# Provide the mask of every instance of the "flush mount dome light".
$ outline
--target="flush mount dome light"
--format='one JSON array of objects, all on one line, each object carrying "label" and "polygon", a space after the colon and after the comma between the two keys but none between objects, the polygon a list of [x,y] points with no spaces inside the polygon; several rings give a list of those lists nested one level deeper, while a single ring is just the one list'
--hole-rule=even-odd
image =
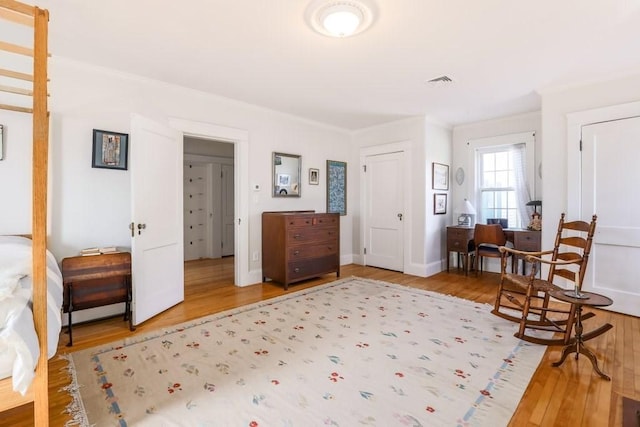
[{"label": "flush mount dome light", "polygon": [[372,1],[368,0],[315,0],[308,7],[305,14],[306,19],[308,23],[313,29],[322,34],[333,37],[346,37],[354,35],[364,31],[372,24],[374,16],[374,9]]}]

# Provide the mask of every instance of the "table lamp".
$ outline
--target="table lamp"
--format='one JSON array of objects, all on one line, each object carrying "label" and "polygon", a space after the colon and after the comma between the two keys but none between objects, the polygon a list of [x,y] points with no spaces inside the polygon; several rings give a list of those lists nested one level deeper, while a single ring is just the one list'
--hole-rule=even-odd
[{"label": "table lamp", "polygon": [[471,227],[473,224],[473,220],[476,214],[476,211],[472,204],[465,198],[456,211],[459,213],[458,220],[458,226],[464,226]]}]

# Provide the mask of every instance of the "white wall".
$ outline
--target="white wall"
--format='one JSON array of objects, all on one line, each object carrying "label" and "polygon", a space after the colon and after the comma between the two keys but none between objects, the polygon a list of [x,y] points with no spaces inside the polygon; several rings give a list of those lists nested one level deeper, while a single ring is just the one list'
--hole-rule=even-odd
[{"label": "white wall", "polygon": [[31,234],[31,190],[32,177],[31,173],[32,149],[32,139],[31,116],[23,113],[0,110],[0,123],[4,125],[4,160],[0,160],[0,235],[7,234]]},{"label": "white wall", "polygon": [[[295,210],[308,209],[324,212],[326,208],[324,176],[326,159],[349,161],[351,136],[346,131],[220,97],[58,58],[50,60],[52,129],[51,155],[52,164],[50,201],[52,205],[49,246],[58,259],[75,254],[83,247],[111,245],[129,246],[130,198],[130,171],[91,169],[92,128],[129,133],[131,113],[138,113],[168,125],[169,118],[178,118],[244,130],[249,134],[249,183],[261,185],[261,192],[246,191],[249,208],[249,254],[261,250],[261,212],[267,210]],[[22,233],[30,231],[30,210],[28,184],[31,160],[30,123],[28,116],[11,116],[11,120],[3,120],[7,125],[7,160],[0,163],[0,177],[10,192],[8,199],[15,202],[11,209],[1,209],[0,220],[4,233]],[[301,198],[271,198],[272,169],[271,162],[273,150],[302,155],[303,183]],[[352,260],[352,214],[342,217],[341,253],[346,260]],[[320,185],[309,187],[307,175],[309,166],[321,169]],[[249,261],[249,270],[260,270],[262,261]]]},{"label": "white wall", "polygon": [[[576,141],[567,141],[567,114],[609,106],[618,105],[640,100],[640,73],[608,81],[562,89],[542,91],[542,123],[544,130],[542,157],[542,171],[544,179],[542,185],[545,197],[543,207],[546,218],[553,219],[556,224],[561,212],[568,212],[568,186],[578,188],[574,177],[569,177],[567,173],[568,156],[579,156],[578,147]],[[551,247],[555,236],[556,227],[545,226],[542,231],[543,247]],[[610,190],[616,192],[615,188]]]},{"label": "white wall", "polygon": [[[409,250],[409,265],[405,265],[405,273],[423,276],[434,274],[442,270],[442,231],[445,221],[441,215],[433,216],[433,192],[431,188],[431,162],[449,164],[451,159],[451,132],[444,126],[428,122],[423,116],[389,123],[356,131],[353,135],[354,145],[353,155],[359,157],[362,148],[394,143],[407,143],[411,148],[411,156],[408,160],[413,180],[405,186],[408,212],[404,212],[405,222],[405,238],[410,241],[405,243],[405,248]],[[360,255],[363,244],[363,239],[359,232],[354,237],[353,246]],[[359,230],[361,226],[359,222],[353,226]],[[358,178],[356,184],[359,190],[360,183]]]}]

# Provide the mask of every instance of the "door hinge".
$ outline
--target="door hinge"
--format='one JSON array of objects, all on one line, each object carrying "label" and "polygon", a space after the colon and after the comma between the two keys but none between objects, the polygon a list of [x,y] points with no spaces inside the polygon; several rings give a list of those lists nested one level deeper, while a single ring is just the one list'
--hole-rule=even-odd
[{"label": "door hinge", "polygon": [[367,166],[365,165],[363,165],[363,169],[366,174]]},{"label": "door hinge", "polygon": [[223,241],[221,241],[221,248],[223,248]]},{"label": "door hinge", "polygon": [[367,250],[365,246],[364,251],[365,256],[367,254]]},{"label": "door hinge", "polygon": [[579,142],[579,151],[582,151],[582,145],[583,147],[582,138]]},{"label": "door hinge", "polygon": [[223,178],[223,172],[221,171],[220,177]]}]

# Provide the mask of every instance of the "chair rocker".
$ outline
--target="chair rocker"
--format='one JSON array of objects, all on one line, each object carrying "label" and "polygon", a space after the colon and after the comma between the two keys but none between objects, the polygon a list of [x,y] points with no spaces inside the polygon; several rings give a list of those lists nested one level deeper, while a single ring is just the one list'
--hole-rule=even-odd
[{"label": "chair rocker", "polygon": [[[560,218],[553,250],[534,252],[525,252],[502,246],[499,250],[502,254],[501,267],[501,279],[492,313],[505,319],[519,323],[519,330],[513,335],[523,340],[542,345],[570,345],[576,340],[572,335],[572,329],[576,319],[576,309],[574,305],[551,299],[549,292],[553,290],[565,291],[565,288],[558,285],[559,278],[572,283],[579,293],[585,275],[596,225],[597,216],[593,215],[591,222],[579,221],[565,222],[564,212]],[[507,272],[507,258],[515,253],[534,265],[529,275],[520,275]],[[582,335],[584,341],[594,338],[611,329],[611,324],[606,324]],[[549,272],[546,280],[535,277],[542,264],[549,265]],[[562,334],[548,338],[531,334],[535,330],[549,331]],[[582,321],[595,316],[591,311],[580,316]]]}]

